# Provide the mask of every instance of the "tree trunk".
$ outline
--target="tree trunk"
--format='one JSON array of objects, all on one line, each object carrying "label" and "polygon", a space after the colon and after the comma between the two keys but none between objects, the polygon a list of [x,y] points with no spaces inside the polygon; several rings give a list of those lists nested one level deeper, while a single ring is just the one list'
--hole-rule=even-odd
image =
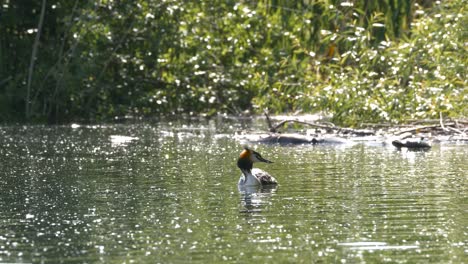
[{"label": "tree trunk", "polygon": [[32,79],[34,70],[34,66],[38,48],[42,29],[45,14],[46,4],[47,0],[43,0],[41,10],[39,22],[37,29],[37,32],[33,46],[33,48],[30,62],[29,69],[27,87],[26,101],[25,104],[26,109],[25,110],[26,120],[29,120],[30,116],[30,107],[31,101],[30,103],[31,87]]}]

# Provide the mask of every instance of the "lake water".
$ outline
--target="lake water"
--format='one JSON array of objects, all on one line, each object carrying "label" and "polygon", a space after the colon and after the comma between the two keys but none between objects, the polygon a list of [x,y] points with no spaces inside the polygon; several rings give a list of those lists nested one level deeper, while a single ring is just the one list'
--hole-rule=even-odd
[{"label": "lake water", "polygon": [[274,175],[280,183],[278,187],[244,191],[238,191],[237,182],[241,173],[235,164],[243,145],[232,137],[243,128],[260,127],[264,123],[224,119],[89,126],[0,126],[0,262],[35,263],[221,263],[468,263],[468,204],[467,175],[468,145],[444,144],[425,152],[398,151],[391,146],[366,144],[292,147],[272,145],[252,146],[266,158],[276,163],[257,165]]}]

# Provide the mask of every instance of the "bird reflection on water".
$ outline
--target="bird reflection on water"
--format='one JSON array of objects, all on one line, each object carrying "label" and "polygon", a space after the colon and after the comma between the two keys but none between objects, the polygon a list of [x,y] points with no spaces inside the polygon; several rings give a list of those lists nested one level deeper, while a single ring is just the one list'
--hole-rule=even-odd
[{"label": "bird reflection on water", "polygon": [[269,200],[275,195],[278,187],[278,185],[249,186],[245,186],[239,185],[238,189],[241,196],[240,199],[242,208],[239,212],[250,214],[250,213],[261,212],[264,208],[265,205],[269,204]]}]

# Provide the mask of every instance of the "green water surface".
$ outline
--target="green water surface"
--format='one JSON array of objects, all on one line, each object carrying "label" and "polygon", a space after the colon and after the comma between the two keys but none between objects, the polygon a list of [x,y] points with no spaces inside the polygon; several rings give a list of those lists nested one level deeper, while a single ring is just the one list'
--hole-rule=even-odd
[{"label": "green water surface", "polygon": [[16,126],[0,127],[0,262],[27,263],[276,263],[468,263],[468,201],[467,197],[468,145],[437,144],[428,152],[398,151],[391,146],[365,144],[322,146],[300,146],[254,145],[255,150],[276,163],[257,166],[274,175],[280,183],[276,188],[238,190],[237,183],[240,173],[235,162],[243,146],[234,137],[235,133],[253,124],[237,120],[185,121],[89,126]]}]

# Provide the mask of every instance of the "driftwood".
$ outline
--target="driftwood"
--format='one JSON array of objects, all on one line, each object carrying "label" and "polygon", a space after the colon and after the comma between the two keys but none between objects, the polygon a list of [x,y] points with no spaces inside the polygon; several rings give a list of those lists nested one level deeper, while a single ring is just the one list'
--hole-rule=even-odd
[{"label": "driftwood", "polygon": [[450,133],[449,132],[451,131],[460,134],[465,134],[465,132],[455,128],[458,125],[454,122],[449,122],[451,123],[444,123],[446,124],[441,123],[432,125],[420,126],[412,127],[408,129],[401,130],[393,134],[398,135],[409,132],[414,133],[418,133],[422,131],[426,131],[437,132],[438,129],[440,129],[444,132]]},{"label": "driftwood", "polygon": [[[445,122],[444,121],[441,114],[440,119],[416,121],[409,125],[374,124],[366,124],[370,127],[379,128],[387,127],[389,131],[392,127],[407,128],[392,133],[397,136],[405,133],[417,134],[422,131],[427,132],[433,132],[436,134],[451,134],[455,133],[461,135],[466,135],[468,121],[464,120],[455,120],[451,119]],[[369,136],[378,134],[372,129],[356,129],[339,127],[330,122],[326,124],[320,124],[298,120],[293,119],[283,120],[274,125],[267,112],[264,112],[269,130],[270,132],[277,133],[281,133],[278,129],[289,123],[295,123],[305,125],[316,128],[324,129],[329,132],[332,131],[337,134],[349,134],[357,136]],[[429,123],[429,125],[417,125],[415,124]]]},{"label": "driftwood", "polygon": [[[433,124],[440,123],[441,119],[440,118],[438,119],[431,119],[413,120],[407,120],[408,124],[411,125],[429,124]],[[459,124],[468,125],[468,120],[464,119],[452,119],[450,118],[446,121],[450,122],[454,122],[457,124]]]},{"label": "driftwood", "polygon": [[358,136],[366,136],[375,135],[375,132],[371,130],[361,130],[348,128],[344,128],[337,126],[330,122],[326,122],[329,124],[325,125],[314,123],[298,120],[293,119],[280,121],[277,125],[273,125],[271,120],[267,112],[263,112],[266,118],[268,127],[269,127],[269,131],[275,133],[280,133],[279,130],[283,126],[288,123],[296,123],[318,128],[324,129],[328,131],[335,131],[335,133],[352,134]]},{"label": "driftwood", "polygon": [[[398,149],[405,148],[412,150],[426,150],[431,148],[430,142],[452,141],[457,142],[468,142],[467,132],[468,130],[468,122],[465,120],[443,119],[441,114],[439,119],[413,121],[412,123],[399,125],[395,124],[360,124],[371,129],[356,129],[339,127],[330,122],[321,121],[318,123],[295,119],[290,119],[280,120],[275,123],[270,117],[266,111],[265,115],[269,133],[261,135],[257,134],[245,135],[248,141],[269,144],[292,145],[341,144],[361,142],[379,142],[383,145],[390,143]],[[325,130],[327,135],[321,133],[315,136],[296,133],[290,133],[279,131],[288,124],[299,124],[323,130]]]},{"label": "driftwood", "polygon": [[448,127],[454,127],[457,129],[465,128],[466,131],[466,125],[468,125],[468,120],[464,119],[452,119],[450,118],[445,120],[437,119],[433,119],[411,120],[407,120],[406,124],[379,123],[361,123],[360,125],[363,127],[367,127],[375,129],[376,128],[408,128],[412,129],[419,128],[425,128],[425,127],[429,128],[440,127],[441,121],[447,129],[451,129]]},{"label": "driftwood", "polygon": [[272,133],[265,136],[255,140],[255,142],[267,144],[291,145],[313,145],[320,144],[333,145],[340,144],[349,143],[351,142],[343,138],[335,137],[317,138],[303,135],[295,134],[284,134]]}]

